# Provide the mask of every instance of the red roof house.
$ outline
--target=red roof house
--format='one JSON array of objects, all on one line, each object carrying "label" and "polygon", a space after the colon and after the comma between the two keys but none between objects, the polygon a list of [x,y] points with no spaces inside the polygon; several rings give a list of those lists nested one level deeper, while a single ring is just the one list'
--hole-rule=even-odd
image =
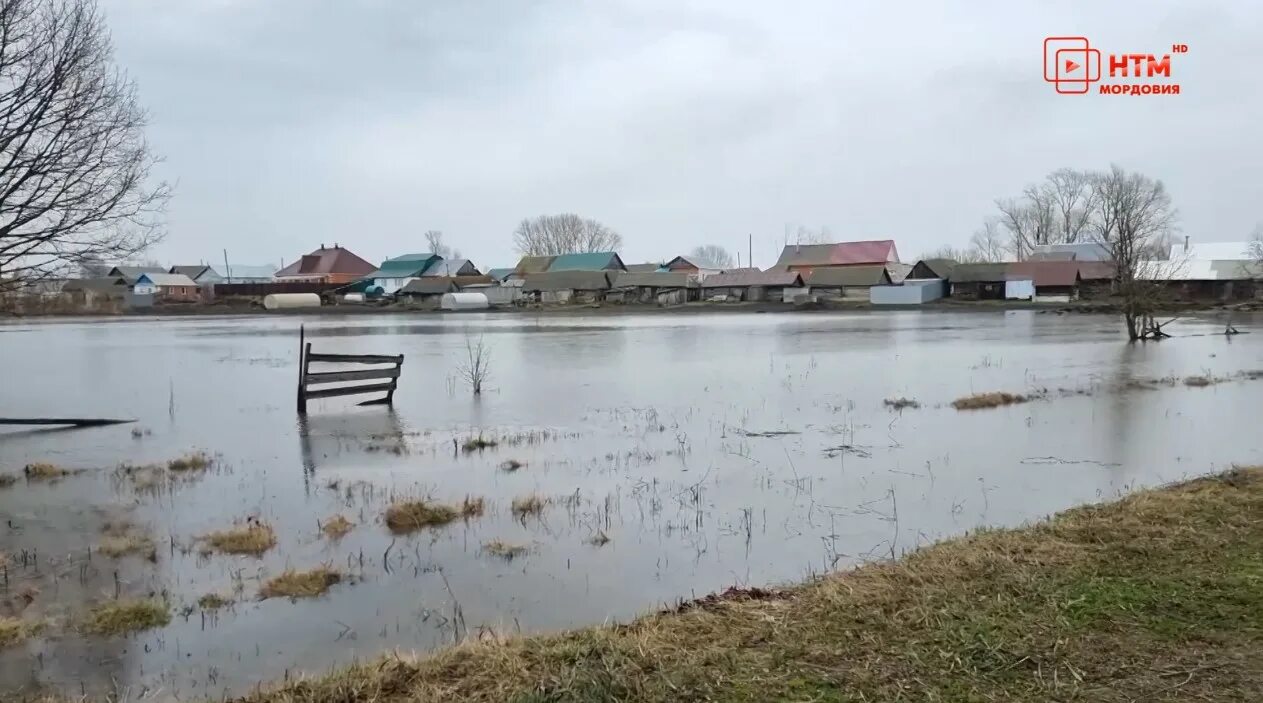
[{"label": "red roof house", "polygon": [[815,268],[845,266],[882,265],[899,260],[894,240],[872,240],[826,244],[786,245],[774,268],[782,270],[794,270],[808,272]]},{"label": "red roof house", "polygon": [[278,281],[301,281],[331,283],[350,283],[376,271],[377,267],[346,249],[336,244],[331,248],[327,248],[322,244],[320,248],[300,258],[276,273],[273,277]]}]

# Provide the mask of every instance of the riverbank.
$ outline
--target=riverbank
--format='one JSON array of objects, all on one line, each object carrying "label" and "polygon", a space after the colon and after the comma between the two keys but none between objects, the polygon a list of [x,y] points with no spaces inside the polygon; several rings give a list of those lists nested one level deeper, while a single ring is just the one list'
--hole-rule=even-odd
[{"label": "riverbank", "polygon": [[1263,686],[1263,468],[1254,466],[1132,495],[1117,502],[1068,510],[1045,522],[1021,529],[988,531],[916,551],[895,562],[878,563],[783,590],[733,589],[619,626],[583,629],[560,635],[500,640],[491,636],[418,660],[394,657],[246,697],[248,703],[385,701],[792,700],[869,701],[901,700],[1112,701],[1252,700]]},{"label": "riverbank", "polygon": [[[825,301],[803,305],[796,305],[777,302],[737,302],[719,303],[697,302],[668,306],[648,304],[598,303],[590,304],[513,306],[473,312],[490,312],[524,315],[589,315],[652,314],[675,315],[729,313],[787,313],[856,311],[993,312],[1029,310],[1055,314],[1120,314],[1120,307],[1108,301],[1077,301],[1069,303],[1048,303],[1024,301],[940,299],[926,304],[909,306],[875,305],[866,301]],[[301,308],[266,311],[258,304],[240,301],[231,303],[164,305],[115,313],[63,311],[15,313],[0,311],[0,319],[135,318],[259,315],[274,316],[345,316],[395,314],[417,316],[465,314],[469,311],[444,311],[392,304],[349,304],[327,305],[317,308]],[[1251,312],[1263,310],[1263,302],[1247,301],[1229,304],[1202,301],[1167,304],[1158,310],[1163,314],[1175,315],[1210,312]]]}]

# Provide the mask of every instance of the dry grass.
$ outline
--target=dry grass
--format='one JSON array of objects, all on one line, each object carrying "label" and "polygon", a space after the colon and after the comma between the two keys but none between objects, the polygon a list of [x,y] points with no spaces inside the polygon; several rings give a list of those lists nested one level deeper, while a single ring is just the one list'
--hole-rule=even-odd
[{"label": "dry grass", "polygon": [[1004,392],[990,392],[976,394],[956,399],[951,403],[956,410],[969,410],[991,408],[1008,405],[1024,403],[1029,400],[1026,396]]},{"label": "dry grass", "polygon": [[464,452],[469,453],[495,447],[498,445],[498,441],[491,438],[486,438],[481,435],[475,437],[467,438],[461,445]]},{"label": "dry grass", "polygon": [[587,540],[587,543],[596,547],[602,547],[610,542],[611,538],[602,530],[598,530],[597,533]]},{"label": "dry grass", "polygon": [[355,524],[342,515],[338,514],[326,519],[320,527],[321,531],[327,538],[336,540],[342,538],[354,528]]},{"label": "dry grass", "polygon": [[14,474],[4,473],[0,475],[0,488],[7,488],[13,485],[17,482],[17,478]]},{"label": "dry grass", "polygon": [[494,539],[483,544],[482,547],[483,552],[489,555],[509,560],[522,556],[528,553],[529,549],[528,545],[509,542],[498,539]]},{"label": "dry grass", "polygon": [[211,550],[227,554],[242,554],[258,556],[272,548],[277,542],[274,530],[268,523],[252,519],[230,529],[208,533],[200,538]]},{"label": "dry grass", "polygon": [[19,618],[0,616],[0,649],[20,644],[43,628],[42,623],[23,620]]},{"label": "dry grass", "polygon": [[167,604],[162,601],[153,599],[123,600],[112,601],[99,605],[91,611],[82,625],[83,630],[89,633],[103,635],[119,635],[167,625],[170,621],[170,614]]},{"label": "dry grass", "polygon": [[880,562],[783,590],[734,589],[626,624],[502,641],[472,642],[419,659],[397,656],[246,696],[250,703],[353,703],[359,701],[815,700],[820,701],[1095,701],[1253,701],[1263,689],[1263,667],[1258,666],[1263,631],[1263,466],[1133,495],[1115,503],[1077,508],[1038,525],[1012,530],[989,530],[919,550],[895,562]]},{"label": "dry grass", "polygon": [[199,597],[198,602],[199,607],[204,610],[216,610],[228,606],[233,602],[231,598],[215,593],[209,593]]},{"label": "dry grass", "polygon": [[397,533],[405,533],[424,528],[443,526],[459,519],[469,519],[481,516],[485,510],[485,502],[483,498],[466,496],[460,505],[450,505],[425,499],[394,502],[385,512],[385,522],[390,530]]},{"label": "dry grass", "polygon": [[1214,384],[1217,381],[1208,375],[1196,375],[1194,376],[1188,376],[1183,379],[1183,385],[1190,387],[1206,387]]},{"label": "dry grass", "polygon": [[62,478],[70,474],[70,471],[50,463],[39,462],[28,464],[24,468],[24,473],[28,480],[37,481],[50,481]]},{"label": "dry grass", "polygon": [[212,464],[212,458],[203,452],[193,452],[169,461],[166,466],[170,471],[180,473],[180,472],[203,471],[209,468]]},{"label": "dry grass", "polygon": [[326,565],[306,571],[297,571],[288,569],[278,576],[267,581],[260,590],[259,595],[262,599],[282,597],[297,598],[307,598],[321,596],[342,579],[342,574]]},{"label": "dry grass", "polygon": [[510,459],[505,461],[500,465],[500,469],[509,472],[514,472],[526,466],[526,463],[515,459]]},{"label": "dry grass", "polygon": [[511,510],[514,515],[520,518],[524,518],[527,516],[536,516],[540,515],[548,504],[548,499],[537,493],[533,493],[527,495],[514,498],[511,504]]},{"label": "dry grass", "polygon": [[117,558],[129,555],[139,555],[151,561],[157,561],[156,546],[152,539],[146,534],[131,531],[119,534],[108,534],[104,536],[98,546],[98,551],[108,557]]},{"label": "dry grass", "polygon": [[894,410],[913,409],[917,409],[921,407],[920,403],[913,399],[901,397],[900,398],[886,399],[883,402],[886,407]]}]

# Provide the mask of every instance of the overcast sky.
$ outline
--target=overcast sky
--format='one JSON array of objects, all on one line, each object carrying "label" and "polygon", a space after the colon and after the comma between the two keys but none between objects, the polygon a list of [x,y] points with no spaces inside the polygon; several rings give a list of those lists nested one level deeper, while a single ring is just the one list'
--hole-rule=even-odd
[{"label": "overcast sky", "polygon": [[[150,142],[165,158],[160,175],[176,184],[166,241],[153,253],[164,263],[222,262],[222,248],[240,264],[286,263],[323,243],[339,242],[371,261],[425,249],[422,232],[435,228],[481,268],[513,264],[512,230],[524,216],[571,211],[603,221],[623,234],[625,261],[659,260],[709,242],[744,252],[751,233],[757,266],[774,262],[788,226],[828,227],[837,240],[894,238],[905,261],[941,244],[963,245],[999,196],[1012,195],[1053,168],[1105,168],[1111,161],[1164,180],[1174,196],[1185,234],[1202,241],[1244,239],[1263,215],[1263,1],[1091,2],[781,2],[730,0],[549,1],[101,0],[115,39],[117,60],[136,80],[151,115]],[[1085,34],[1102,53],[1168,53],[1173,42],[1190,46],[1171,61],[1180,96],[1060,96],[1041,79],[1044,36]]]}]

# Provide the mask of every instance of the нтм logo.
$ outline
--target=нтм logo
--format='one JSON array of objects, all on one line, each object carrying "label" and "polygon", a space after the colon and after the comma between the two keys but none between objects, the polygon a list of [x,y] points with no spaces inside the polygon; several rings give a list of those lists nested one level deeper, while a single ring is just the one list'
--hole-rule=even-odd
[{"label": "\u043d\u0442\u043c logo", "polygon": [[[1080,36],[1054,36],[1045,38],[1043,64],[1045,81],[1053,84],[1059,94],[1083,94],[1089,92],[1091,84],[1101,81],[1101,51],[1091,47],[1087,38]],[[1098,94],[1179,94],[1181,86],[1166,81],[1135,83],[1137,79],[1148,78],[1169,79],[1171,75],[1171,54],[1165,54],[1158,58],[1151,54],[1110,54],[1108,64],[1110,79],[1123,78],[1134,82],[1098,85]],[[1172,54],[1183,54],[1189,50],[1186,44],[1172,44]]]},{"label": "\u043d\u0442\u043c logo", "polygon": [[1054,84],[1057,93],[1070,94],[1087,93],[1091,83],[1100,80],[1100,51],[1090,47],[1087,37],[1047,37],[1044,41],[1044,80]]}]

